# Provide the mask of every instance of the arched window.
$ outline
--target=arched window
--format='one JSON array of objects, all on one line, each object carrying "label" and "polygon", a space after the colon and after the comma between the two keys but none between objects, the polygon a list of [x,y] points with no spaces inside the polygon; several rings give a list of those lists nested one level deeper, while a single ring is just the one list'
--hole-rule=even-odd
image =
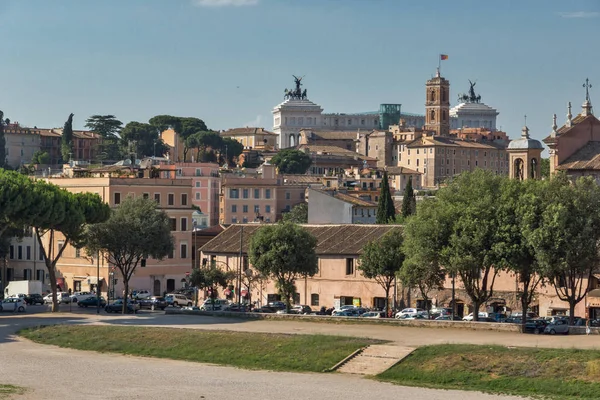
[{"label": "arched window", "polygon": [[537,160],[534,158],[532,158],[530,162],[530,178],[533,179],[537,179]]},{"label": "arched window", "polygon": [[430,114],[430,118],[431,122],[435,121],[435,110],[431,110]]},{"label": "arched window", "polygon": [[430,101],[433,102],[435,101],[435,91],[432,89],[430,93]]},{"label": "arched window", "polygon": [[295,139],[295,135],[293,134],[291,134],[289,138],[290,144],[289,142],[290,147],[295,147],[296,143],[295,145],[296,140]]}]

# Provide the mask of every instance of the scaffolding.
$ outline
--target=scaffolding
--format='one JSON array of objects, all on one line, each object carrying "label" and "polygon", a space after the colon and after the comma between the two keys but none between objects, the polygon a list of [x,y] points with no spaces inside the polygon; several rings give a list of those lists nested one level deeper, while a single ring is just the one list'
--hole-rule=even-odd
[{"label": "scaffolding", "polygon": [[398,124],[401,117],[401,104],[380,104],[379,111],[379,128],[382,130],[388,130],[390,125]]}]

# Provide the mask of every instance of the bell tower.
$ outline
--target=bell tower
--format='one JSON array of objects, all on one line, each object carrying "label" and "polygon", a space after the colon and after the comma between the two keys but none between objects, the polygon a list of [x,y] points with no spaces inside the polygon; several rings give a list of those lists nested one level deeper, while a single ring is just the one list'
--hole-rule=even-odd
[{"label": "bell tower", "polygon": [[435,135],[448,136],[450,131],[450,120],[449,111],[450,107],[449,94],[449,89],[450,85],[448,80],[440,76],[439,67],[436,72],[436,76],[426,82],[426,103],[425,130],[435,132]]}]

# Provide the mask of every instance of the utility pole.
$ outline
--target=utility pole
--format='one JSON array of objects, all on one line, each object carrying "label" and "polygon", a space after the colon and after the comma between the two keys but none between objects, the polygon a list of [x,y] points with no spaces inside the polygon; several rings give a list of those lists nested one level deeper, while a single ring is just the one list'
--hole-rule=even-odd
[{"label": "utility pole", "polygon": [[238,279],[237,290],[238,304],[241,304],[241,281],[242,277],[243,259],[243,230],[244,226],[242,225],[241,224],[240,235],[240,239],[239,260]]}]

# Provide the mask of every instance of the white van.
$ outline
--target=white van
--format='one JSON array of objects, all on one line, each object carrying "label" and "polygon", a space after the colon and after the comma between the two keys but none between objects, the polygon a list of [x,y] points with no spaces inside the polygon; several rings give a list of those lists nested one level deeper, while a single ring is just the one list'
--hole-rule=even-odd
[{"label": "white van", "polygon": [[209,298],[204,301],[200,307],[201,311],[220,311],[229,304],[229,301],[224,299],[214,299],[214,303],[213,304],[213,300]]},{"label": "white van", "polygon": [[165,299],[167,306],[173,306],[177,307],[192,306],[192,301],[183,295],[181,294],[177,294],[171,293],[173,294],[167,294],[165,298]]}]

